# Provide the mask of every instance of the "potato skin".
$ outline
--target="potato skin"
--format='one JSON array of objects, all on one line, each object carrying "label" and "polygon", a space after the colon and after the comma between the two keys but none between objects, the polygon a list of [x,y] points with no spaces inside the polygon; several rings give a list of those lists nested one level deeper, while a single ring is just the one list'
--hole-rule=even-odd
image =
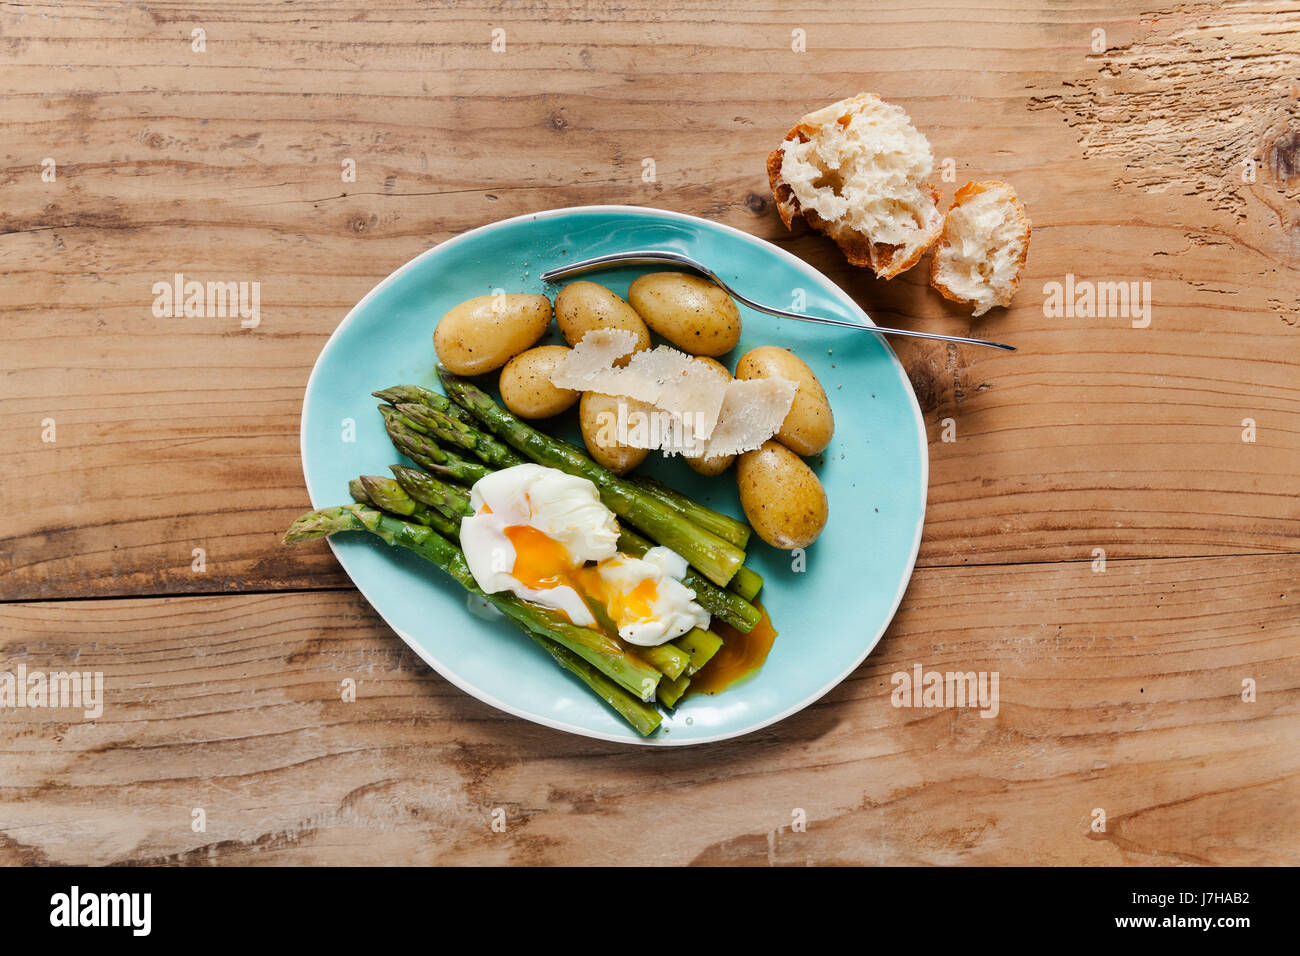
[{"label": "potato skin", "polygon": [[[736,455],[716,455],[694,458],[683,456],[687,464],[695,471],[704,476],[711,477],[720,474],[728,469],[735,460]],[[702,356],[697,356],[696,361],[707,364],[711,368],[722,378],[729,382],[732,378],[731,374],[724,365],[713,358]]]},{"label": "potato skin", "polygon": [[620,399],[599,393],[589,391],[583,393],[579,405],[579,419],[584,442],[593,459],[609,470],[619,475],[627,473],[642,463],[648,455],[648,450],[636,448],[612,442],[600,443],[599,438],[602,428],[601,415],[609,415],[607,427],[611,433],[615,427]]},{"label": "potato skin", "polygon": [[833,414],[824,389],[809,366],[787,350],[774,346],[760,346],[744,354],[736,365],[736,379],[784,378],[797,384],[798,388],[790,410],[775,437],[792,451],[805,456],[819,454],[829,445],[834,431]]},{"label": "potato skin", "polygon": [[644,275],[635,280],[629,288],[628,301],[650,328],[680,349],[694,355],[713,356],[724,354],[736,346],[741,335],[741,321],[737,306],[730,296],[711,282],[701,277],[684,273],[664,272]]},{"label": "potato skin", "polygon": [[626,329],[637,336],[636,352],[647,349],[651,346],[650,332],[643,320],[629,304],[606,287],[590,281],[577,281],[564,286],[556,297],[555,308],[557,323],[566,341],[572,346],[577,345],[588,331],[604,328]]},{"label": "potato skin", "polygon": [[501,372],[499,387],[503,402],[511,412],[525,419],[549,418],[566,410],[579,400],[581,392],[556,387],[549,380],[554,367],[571,351],[563,346],[551,345],[531,348],[510,359]]},{"label": "potato skin", "polygon": [[759,449],[742,454],[737,463],[737,479],[742,507],[752,528],[766,543],[785,550],[806,547],[814,542],[826,524],[828,516],[827,496],[818,478],[803,460],[779,442],[768,440]]},{"label": "potato skin", "polygon": [[485,295],[469,299],[456,305],[441,318],[434,330],[434,345],[440,362],[453,373],[466,376],[478,375],[500,368],[511,358],[529,348],[545,334],[552,318],[552,306],[545,295],[515,293],[502,296]]}]

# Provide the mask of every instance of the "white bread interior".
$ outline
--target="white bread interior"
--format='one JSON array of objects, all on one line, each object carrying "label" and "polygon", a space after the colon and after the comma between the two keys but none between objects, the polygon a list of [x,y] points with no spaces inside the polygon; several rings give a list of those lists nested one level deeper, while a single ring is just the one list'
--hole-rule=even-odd
[{"label": "white bread interior", "polygon": [[805,115],[768,159],[768,172],[780,215],[788,228],[795,216],[802,215],[812,227],[828,235],[839,244],[852,264],[871,267],[882,278],[891,278],[914,265],[937,238],[944,224],[936,190],[926,181],[934,166],[928,140],[914,127],[904,110],[870,93],[862,93]]},{"label": "white bread interior", "polygon": [[969,182],[957,192],[946,218],[942,235],[931,259],[931,284],[948,299],[973,305],[973,316],[980,316],[995,306],[1008,306],[1020,282],[1020,275],[1026,260],[1032,224],[1013,188],[1004,182]]}]

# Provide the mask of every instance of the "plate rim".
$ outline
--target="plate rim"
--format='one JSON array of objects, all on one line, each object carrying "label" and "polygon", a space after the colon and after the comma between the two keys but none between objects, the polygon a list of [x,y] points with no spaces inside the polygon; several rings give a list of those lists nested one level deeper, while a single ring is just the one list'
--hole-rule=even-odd
[{"label": "plate rim", "polygon": [[[914,574],[928,508],[929,460],[928,436],[919,402],[905,369],[887,340],[880,338],[911,400],[914,422],[920,442],[921,506],[906,570],[889,610],[876,634],[850,666],[808,697],[786,709],[749,726],[703,738],[673,739],[667,734],[644,737],[619,736],[572,724],[507,703],[460,677],[401,628],[396,627],[353,574],[332,537],[325,540],[354,587],[393,632],[432,669],[462,691],[496,709],[525,720],[579,736],[633,746],[650,747],[682,747],[716,743],[745,736],[780,722],[814,704],[845,680],[871,655],[893,620]],[[834,291],[867,326],[876,324],[843,288],[812,265],[774,243],[727,224],[676,211],[646,206],[615,204],[598,204],[551,208],[501,219],[470,228],[434,245],[396,268],[369,290],[340,321],[318,353],[305,386],[300,424],[300,461],[312,509],[321,507],[312,495],[307,469],[308,401],[325,356],[362,309],[385,288],[433,254],[487,230],[525,221],[538,221],[578,213],[612,212],[683,221],[724,231],[753,244],[766,247],[805,274]]]}]

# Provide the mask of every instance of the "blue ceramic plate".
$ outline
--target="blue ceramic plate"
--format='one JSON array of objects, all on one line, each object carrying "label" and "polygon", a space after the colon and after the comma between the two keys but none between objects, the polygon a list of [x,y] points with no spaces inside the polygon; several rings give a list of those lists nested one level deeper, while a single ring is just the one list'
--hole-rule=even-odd
[{"label": "blue ceramic plate", "polygon": [[[741,307],[744,335],[728,366],[748,349],[765,343],[788,347],[811,366],[826,389],[835,415],[836,433],[827,452],[810,462],[829,494],[830,523],[805,556],[806,567],[754,537],[747,562],[767,580],[761,596],[780,635],[761,671],[715,696],[687,696],[653,736],[644,739],[510,623],[470,612],[464,591],[433,566],[367,535],[346,535],[329,540],[341,564],[376,611],[431,667],[464,691],[508,713],[572,733],[633,744],[688,745],[737,737],[787,717],[817,700],[853,671],[873,649],[891,619],[910,579],[922,533],[928,478],[928,449],[922,417],[907,377],[891,349],[877,336],[777,319]],[[370,392],[401,382],[437,386],[431,334],[440,316],[459,301],[494,291],[556,293],[538,278],[547,269],[583,258],[631,249],[666,248],[695,256],[752,298],[786,308],[801,299],[806,311],[870,324],[870,320],[838,286],[793,255],[736,229],[689,216],[639,207],[593,206],[540,212],[480,227],[430,249],[383,280],[352,309],[324,347],[307,385],[301,435],[305,478],[314,508],[348,502],[347,481],[360,474],[383,474],[399,458],[387,438]],[[742,516],[732,471],[711,479],[698,476],[682,462],[653,455],[642,469],[724,512]],[[650,268],[631,267],[586,275],[625,296],[630,281]],[[576,418],[562,416],[543,427],[576,438]]]}]

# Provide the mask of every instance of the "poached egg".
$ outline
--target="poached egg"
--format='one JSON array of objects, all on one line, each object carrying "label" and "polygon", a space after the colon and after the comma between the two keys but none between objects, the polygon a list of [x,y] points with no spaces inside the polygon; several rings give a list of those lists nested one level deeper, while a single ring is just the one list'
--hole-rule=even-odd
[{"label": "poached egg", "polygon": [[509,592],[522,599],[561,612],[573,625],[599,627],[592,605],[596,605],[625,641],[641,646],[659,645],[696,627],[707,627],[711,616],[694,601],[696,592],[682,584],[687,562],[670,549],[655,546],[640,558],[617,552],[617,517],[600,500],[596,486],[589,480],[530,462],[490,473],[474,484],[469,498],[474,514],[461,520],[460,543],[475,582],[487,593]]}]

